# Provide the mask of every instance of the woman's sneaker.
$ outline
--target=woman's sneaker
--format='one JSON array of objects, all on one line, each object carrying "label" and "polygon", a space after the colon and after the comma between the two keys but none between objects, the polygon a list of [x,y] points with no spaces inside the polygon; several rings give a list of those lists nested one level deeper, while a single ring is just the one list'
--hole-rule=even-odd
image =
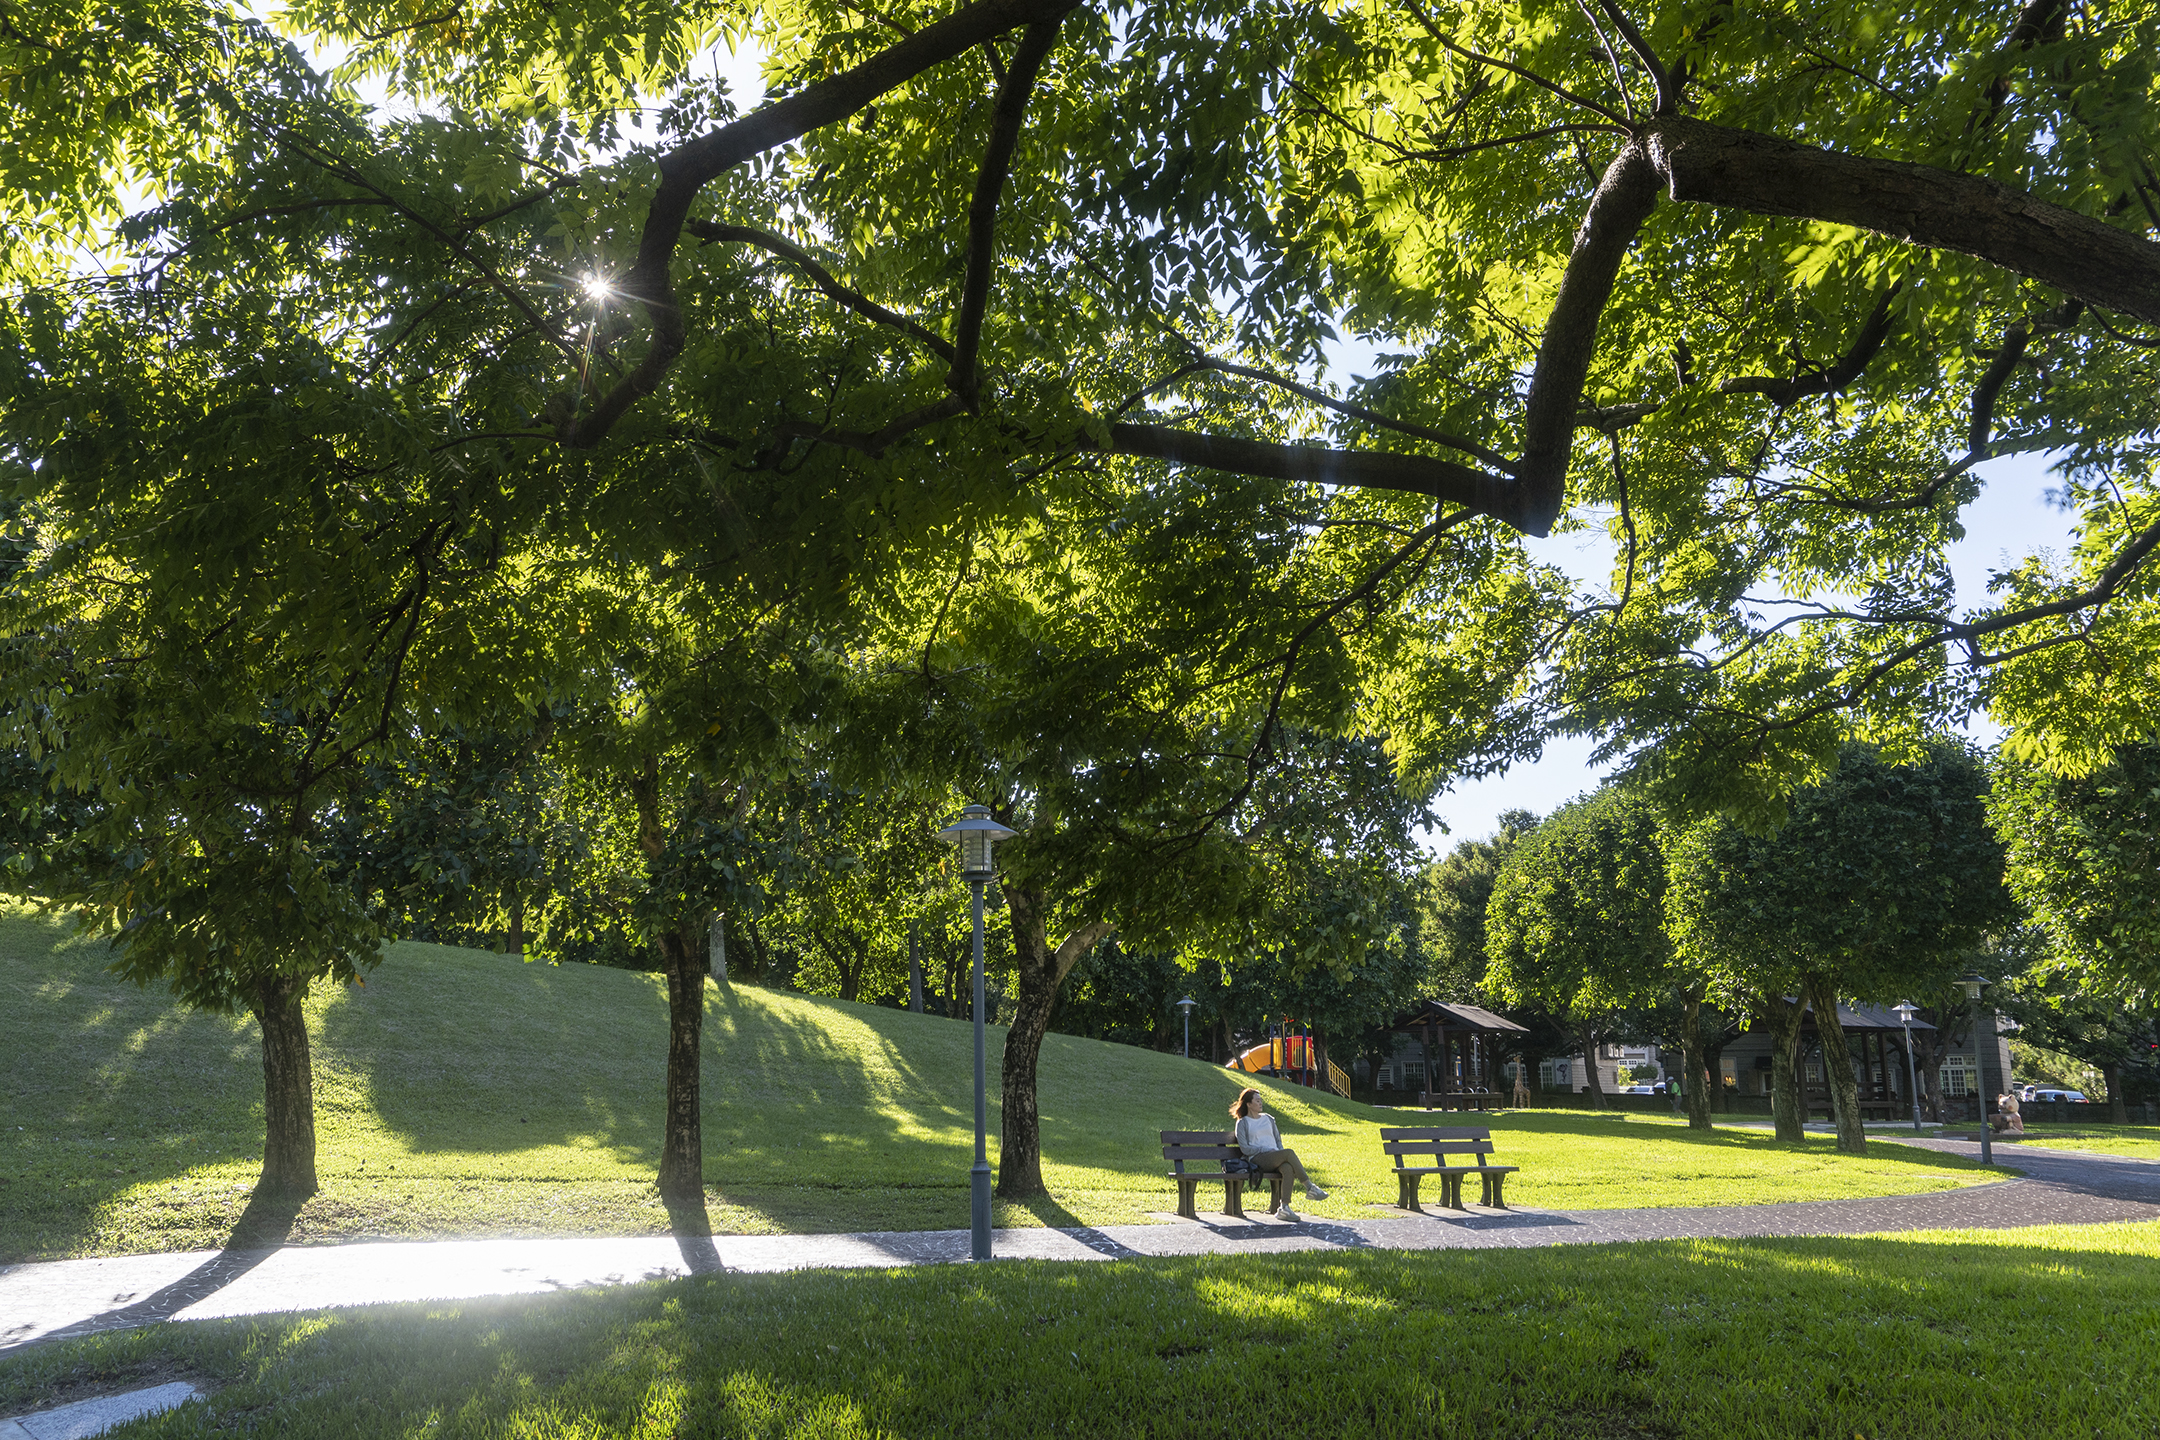
[{"label": "woman's sneaker", "polygon": [[1275,1217],[1287,1223],[1302,1223],[1300,1218],[1286,1201],[1272,1212]]},{"label": "woman's sneaker", "polygon": [[1324,1200],[1328,1198],[1328,1192],[1307,1181],[1305,1188],[1307,1198],[1314,1200]]}]

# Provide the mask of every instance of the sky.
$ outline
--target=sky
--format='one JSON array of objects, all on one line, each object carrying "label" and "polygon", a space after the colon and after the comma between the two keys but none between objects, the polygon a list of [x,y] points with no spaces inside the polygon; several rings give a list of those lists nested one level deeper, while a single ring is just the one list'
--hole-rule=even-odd
[{"label": "sky", "polygon": [[[1986,486],[1963,515],[1967,536],[1950,550],[1950,563],[1960,607],[1972,608],[1986,600],[1988,575],[2044,548],[2063,553],[2069,548],[2073,516],[2057,510],[2045,497],[2056,481],[2046,473],[2046,456],[2028,455],[2003,459],[1978,468]],[[1544,814],[1596,785],[1605,772],[1589,764],[1594,741],[1570,737],[1549,743],[1537,762],[1517,765],[1502,775],[1462,783],[1441,796],[1435,806],[1449,833],[1427,832],[1427,847],[1442,854],[1458,840],[1480,838],[1496,831],[1498,814],[1517,807]],[[1610,573],[1611,543],[1600,533],[1578,533],[1527,542],[1533,554],[1581,579],[1601,584]],[[1979,716],[1966,731],[1983,744],[1992,741],[1998,732]]]}]

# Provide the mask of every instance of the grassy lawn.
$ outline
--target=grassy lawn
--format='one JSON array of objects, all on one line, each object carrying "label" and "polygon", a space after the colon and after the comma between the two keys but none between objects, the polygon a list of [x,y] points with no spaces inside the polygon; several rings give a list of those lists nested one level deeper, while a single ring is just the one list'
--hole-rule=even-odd
[{"label": "grassy lawn", "polygon": [[[658,977],[410,944],[397,946],[364,988],[321,991],[310,1002],[322,1190],[297,1216],[291,1239],[663,1233],[669,1222],[653,1190],[665,1044],[665,1000]],[[103,972],[100,948],[64,942],[59,924],[15,912],[0,924],[0,1260],[210,1248],[226,1241],[259,1167],[261,1082],[257,1036],[248,1018],[186,1013]],[[970,1027],[949,1020],[747,987],[713,988],[708,1010],[704,1131],[710,1212],[717,1230],[736,1233],[965,1227],[972,1128]],[[1502,1158],[1523,1167],[1508,1192],[1521,1205],[1575,1208],[1756,1202],[1933,1191],[1987,1178],[1963,1160],[1887,1145],[1862,1158],[1834,1154],[1826,1136],[1794,1151],[1741,1128],[1696,1135],[1649,1117],[1550,1111],[1491,1117]],[[1213,1066],[1132,1048],[1052,1035],[1040,1074],[1047,1201],[999,1208],[997,1224],[1131,1224],[1174,1207],[1155,1131],[1223,1126],[1240,1078]],[[1325,1217],[1369,1216],[1395,1196],[1375,1135],[1379,1125],[1427,1121],[1265,1081],[1290,1140],[1334,1197],[1309,1209]]]},{"label": "grassy lawn", "polygon": [[2146,1224],[1829,1239],[1683,1242],[1491,1252],[1310,1252],[1282,1255],[709,1278],[540,1297],[170,1325],[33,1349],[0,1361],[0,1415],[182,1375],[213,1390],[211,1400],[128,1428],[127,1436],[731,1437],[1010,1436],[1534,1436],[1565,1440],[1682,1440],[2092,1437],[2149,1440],[2160,1381],[2160,1226]]},{"label": "grassy lawn", "polygon": [[2076,1150],[2149,1159],[2160,1159],[2160,1126],[2080,1126],[2073,1123],[2059,1124],[2028,1121],[2025,1135],[2016,1144],[2046,1148]]}]

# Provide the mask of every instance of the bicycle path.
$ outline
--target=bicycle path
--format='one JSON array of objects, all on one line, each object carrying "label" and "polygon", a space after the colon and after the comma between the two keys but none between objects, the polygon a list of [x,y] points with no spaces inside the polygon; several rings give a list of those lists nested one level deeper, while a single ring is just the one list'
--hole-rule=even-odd
[{"label": "bicycle path", "polygon": [[[378,1242],[36,1262],[0,1268],[0,1350],[146,1324],[398,1302],[465,1300],[719,1273],[886,1267],[966,1261],[969,1232],[955,1230],[820,1235]],[[2016,1149],[2005,1158],[2026,1173],[2020,1178],[1921,1195],[1731,1206],[1596,1210],[1490,1209],[1288,1223],[1263,1215],[1241,1222],[1218,1216],[1153,1225],[998,1230],[993,1237],[996,1258],[1080,1261],[1334,1249],[1444,1250],[1677,1239],[1839,1235],[1925,1229],[1982,1229],[2160,1219],[2160,1162],[2080,1152]],[[1944,1138],[1897,1141],[1970,1157],[1978,1145]]]}]

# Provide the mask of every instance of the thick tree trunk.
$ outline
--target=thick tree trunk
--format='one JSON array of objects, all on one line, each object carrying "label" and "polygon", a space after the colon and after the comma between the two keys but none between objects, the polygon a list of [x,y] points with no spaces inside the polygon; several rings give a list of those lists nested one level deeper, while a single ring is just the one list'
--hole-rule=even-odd
[{"label": "thick tree trunk", "polygon": [[664,1198],[680,1201],[702,1196],[701,1049],[706,964],[692,933],[670,930],[657,937],[665,963],[669,1005],[669,1045],[666,1075],[665,1124],[657,1187]]},{"label": "thick tree trunk", "polygon": [[1010,915],[1019,985],[1014,1016],[1008,1032],[1001,1063],[1000,1137],[997,1194],[1008,1199],[1031,1198],[1045,1193],[1041,1170],[1037,1073],[1041,1045],[1051,1020],[1062,981],[1085,952],[1111,930],[1101,921],[1080,928],[1054,949],[1049,946],[1045,898],[1033,890],[1009,885],[1002,887]]},{"label": "thick tree trunk", "polygon": [[265,1149],[259,1189],[289,1196],[305,1196],[317,1192],[316,1143],[313,1120],[311,1059],[304,1009],[309,983],[305,977],[277,976],[258,981],[250,997],[250,1009],[261,1030],[265,1092]]},{"label": "thick tree trunk", "polygon": [[520,887],[513,886],[510,891],[508,953],[520,956],[525,954],[526,947],[524,898]]},{"label": "thick tree trunk", "polygon": [[[665,1085],[663,1141],[657,1184],[672,1213],[694,1201],[693,1212],[703,1211],[700,1062],[706,967],[704,948],[694,930],[672,925],[655,936],[666,980],[669,1010],[669,1041]],[[649,863],[657,866],[666,851],[666,830],[661,813],[661,787],[656,759],[648,756],[628,782],[639,819],[639,844]]]},{"label": "thick tree trunk", "polygon": [[1702,994],[1699,990],[1687,995],[1683,1002],[1683,1063],[1684,1095],[1689,1128],[1708,1131],[1712,1128],[1709,1093],[1704,1062],[1701,1023]]},{"label": "thick tree trunk", "polygon": [[1592,1098],[1592,1109],[1601,1110],[1609,1108],[1599,1073],[1596,1052],[1599,1032],[1596,1026],[1583,1023],[1579,1031],[1586,1072],[1587,1090]]},{"label": "thick tree trunk", "polygon": [[1764,1015],[1772,1040],[1772,1108],[1775,1138],[1781,1142],[1799,1144],[1805,1141],[1805,1113],[1800,1092],[1800,1060],[1801,1028],[1804,1011],[1802,1005],[1778,995],[1765,999]]},{"label": "thick tree trunk", "polygon": [[919,1015],[924,1012],[923,980],[919,930],[919,926],[911,923],[909,934],[909,951],[910,973],[909,1008],[911,1012]]},{"label": "thick tree trunk", "polygon": [[1718,1114],[1730,1113],[1731,1105],[1723,1081],[1721,1060],[1723,1051],[1730,1039],[1721,1029],[1717,1038],[1704,1037],[1702,1063],[1705,1082],[1709,1092],[1711,1108]]},{"label": "thick tree trunk", "polygon": [[1812,977],[1807,984],[1807,994],[1812,1001],[1826,1081],[1831,1098],[1837,1134],[1836,1148],[1843,1152],[1857,1155],[1866,1153],[1866,1139],[1849,1043],[1837,1014],[1837,1000],[1834,983],[1822,977]]},{"label": "thick tree trunk", "polygon": [[2123,1092],[2120,1063],[2106,1062],[2100,1068],[2108,1094],[2111,1119],[2118,1124],[2128,1124],[2130,1119],[2126,1098]]}]

